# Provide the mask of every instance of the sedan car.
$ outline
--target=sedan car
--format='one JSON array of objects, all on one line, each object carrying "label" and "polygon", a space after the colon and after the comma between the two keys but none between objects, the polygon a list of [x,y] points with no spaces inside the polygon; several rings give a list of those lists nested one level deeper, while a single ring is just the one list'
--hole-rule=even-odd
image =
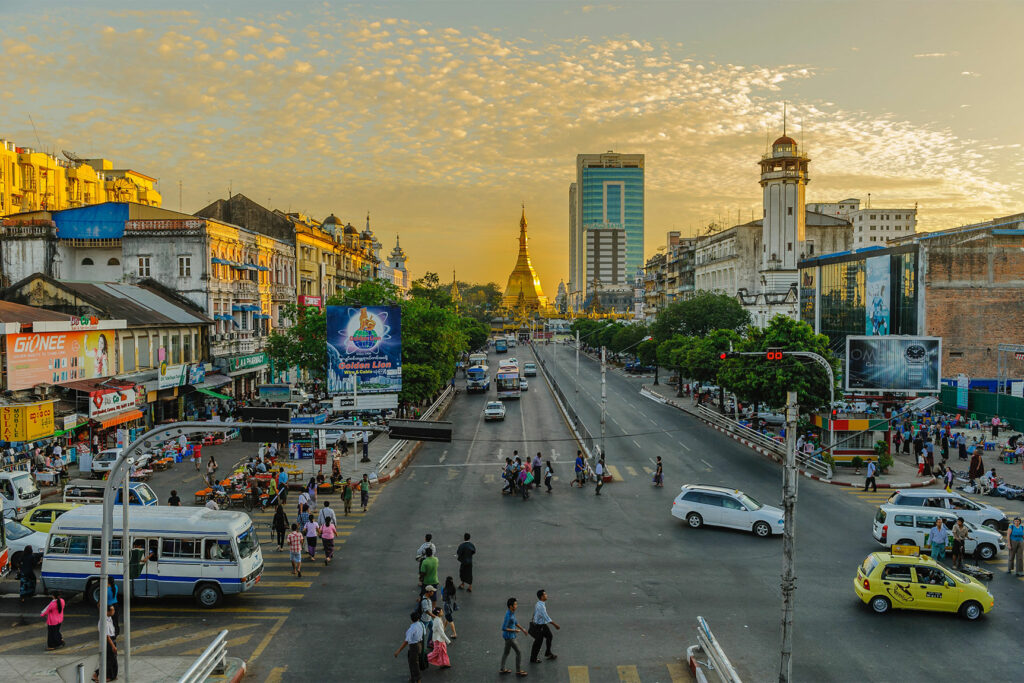
[{"label": "sedan car", "polygon": [[967,620],[975,621],[994,607],[994,598],[985,586],[976,579],[940,564],[930,557],[920,555],[916,546],[895,546],[906,553],[874,552],[861,563],[854,580],[855,594],[876,613],[883,614],[894,608],[958,613]]},{"label": "sedan car", "polygon": [[521,391],[527,391],[529,387],[528,382],[525,378],[521,378],[520,381],[520,387]]},{"label": "sedan car", "polygon": [[498,420],[504,420],[506,411],[504,404],[498,401],[491,401],[486,404],[484,411],[484,415],[485,421]]},{"label": "sedan car", "polygon": [[782,533],[784,522],[782,509],[764,505],[739,490],[721,487],[685,484],[673,502],[671,513],[674,517],[685,520],[691,528],[698,528],[704,525],[719,526],[750,531],[760,538]]},{"label": "sedan car", "polygon": [[47,543],[48,534],[35,531],[12,519],[5,519],[4,523],[7,543],[10,550],[11,563],[15,571],[19,570],[23,553],[27,547],[31,546],[33,554],[40,557]]}]

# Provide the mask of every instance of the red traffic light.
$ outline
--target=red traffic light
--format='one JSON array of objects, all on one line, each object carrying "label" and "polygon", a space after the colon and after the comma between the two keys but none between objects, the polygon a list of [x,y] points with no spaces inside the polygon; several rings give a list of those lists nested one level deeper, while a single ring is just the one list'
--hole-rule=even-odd
[{"label": "red traffic light", "polygon": [[724,360],[728,358],[728,353],[724,352],[721,352],[719,356],[720,360]]},{"label": "red traffic light", "polygon": [[769,348],[766,352],[766,360],[771,361],[782,361],[784,353],[781,349],[775,348]]}]

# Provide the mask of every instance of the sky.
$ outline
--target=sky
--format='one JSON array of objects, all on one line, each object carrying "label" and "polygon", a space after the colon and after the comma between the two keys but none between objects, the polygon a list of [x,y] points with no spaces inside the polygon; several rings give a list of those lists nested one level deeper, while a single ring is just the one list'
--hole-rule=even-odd
[{"label": "sky", "polygon": [[673,228],[689,236],[712,220],[729,225],[761,214],[757,160],[782,129],[783,103],[787,106],[787,130],[811,157],[808,203],[871,195],[873,207],[919,207],[919,230],[937,230],[1024,210],[1023,91],[1017,84],[1024,62],[1024,2],[807,2],[615,2],[610,4],[503,0],[387,2],[114,2],[109,0],[16,2],[0,0],[0,51],[7,66],[0,87],[0,136],[21,145],[103,158],[158,178],[166,209],[180,208],[189,213],[234,191],[266,206],[324,218],[331,212],[361,228],[369,211],[373,229],[389,252],[399,234],[414,278],[429,270],[465,281],[505,281],[516,260],[520,204],[526,204],[532,261],[550,297],[568,271],[568,187],[575,178],[575,155],[611,151],[646,154],[646,254],[651,256]]}]

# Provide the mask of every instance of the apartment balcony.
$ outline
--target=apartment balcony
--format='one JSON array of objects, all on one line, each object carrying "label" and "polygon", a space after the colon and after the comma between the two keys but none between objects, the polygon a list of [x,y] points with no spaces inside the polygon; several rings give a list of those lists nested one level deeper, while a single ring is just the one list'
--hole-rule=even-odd
[{"label": "apartment balcony", "polygon": [[256,282],[249,280],[236,280],[233,284],[233,290],[235,294],[239,296],[255,298],[258,297],[258,286]]},{"label": "apartment balcony", "polygon": [[293,302],[296,298],[296,290],[294,286],[279,284],[272,284],[270,293],[273,300],[278,301],[284,301]]}]

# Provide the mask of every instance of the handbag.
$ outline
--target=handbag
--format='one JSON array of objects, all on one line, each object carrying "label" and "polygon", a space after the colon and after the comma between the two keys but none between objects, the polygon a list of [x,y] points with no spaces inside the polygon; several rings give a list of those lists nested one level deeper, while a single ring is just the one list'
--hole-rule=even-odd
[{"label": "handbag", "polygon": [[530,620],[528,630],[528,635],[533,638],[537,638],[538,637],[537,633],[539,626],[534,622]]},{"label": "handbag", "polygon": [[429,664],[426,646],[426,639],[427,635],[426,630],[421,621],[421,627],[423,634],[423,638],[421,641],[421,647],[419,653],[418,664],[421,671],[428,670]]}]

